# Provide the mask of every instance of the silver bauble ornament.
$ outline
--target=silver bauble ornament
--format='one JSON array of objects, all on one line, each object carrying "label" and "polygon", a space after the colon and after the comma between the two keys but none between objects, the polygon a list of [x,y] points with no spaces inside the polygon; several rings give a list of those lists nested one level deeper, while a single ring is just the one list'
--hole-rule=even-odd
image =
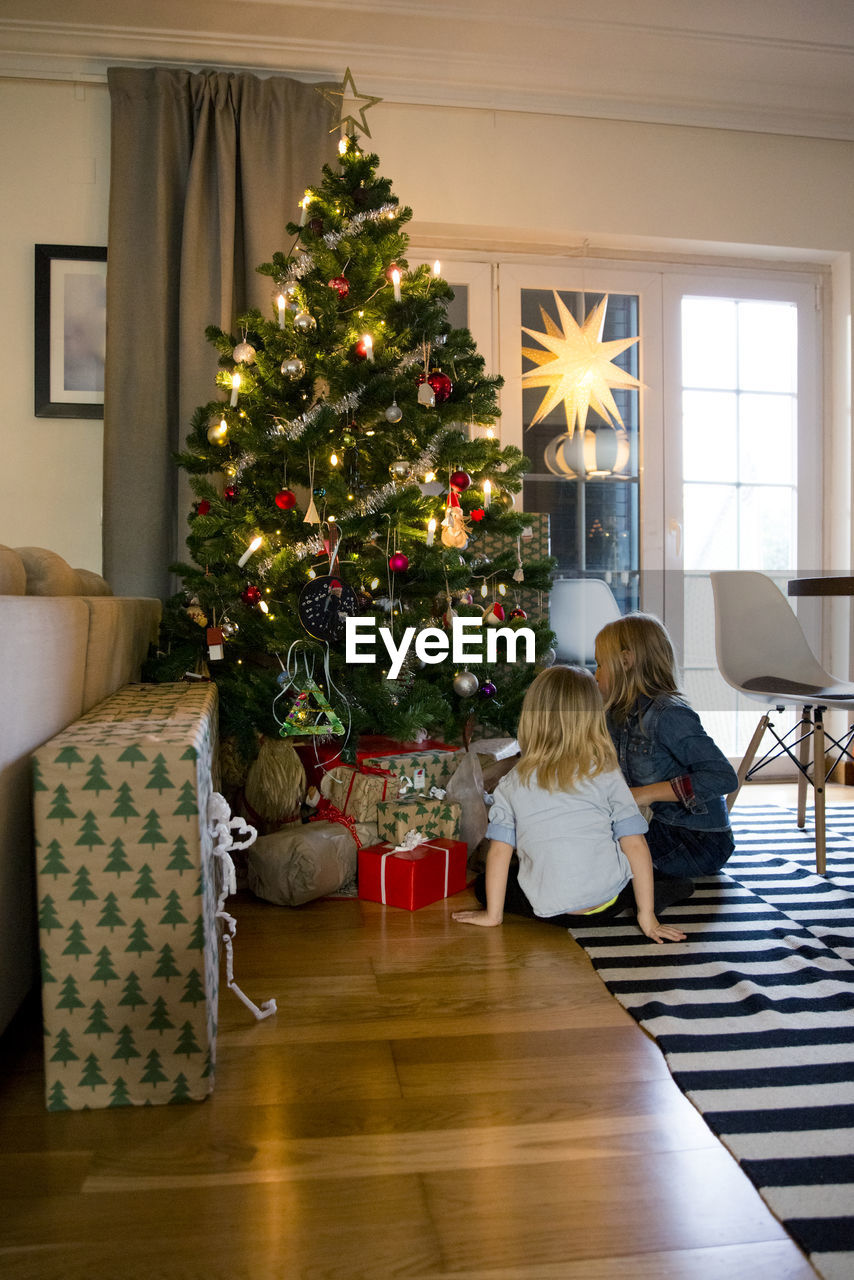
[{"label": "silver bauble ornament", "polygon": [[399,458],[390,463],[389,471],[395,480],[406,480],[411,474],[411,465],[409,461],[405,459]]},{"label": "silver bauble ornament", "polygon": [[396,398],[391,405],[385,410],[385,416],[388,422],[393,424],[399,422],[402,417],[402,411],[397,404]]},{"label": "silver bauble ornament", "polygon": [[232,353],[233,359],[239,363],[243,363],[248,365],[254,363],[256,355],[256,350],[245,340],[235,346]]},{"label": "silver bauble ornament", "polygon": [[316,320],[311,314],[304,310],[300,310],[294,317],[294,324],[296,328],[303,332],[307,333],[313,331],[316,327]]},{"label": "silver bauble ornament", "polygon": [[281,370],[282,374],[294,380],[299,378],[305,373],[305,364],[299,357],[293,356],[285,359],[281,365]]},{"label": "silver bauble ornament", "polygon": [[461,672],[456,675],[453,681],[453,690],[459,696],[465,698],[472,697],[478,691],[479,683],[477,676],[473,673],[467,670]]},{"label": "silver bauble ornament", "polygon": [[544,667],[551,667],[555,663],[557,655],[553,648],[550,648],[545,651],[540,660]]}]

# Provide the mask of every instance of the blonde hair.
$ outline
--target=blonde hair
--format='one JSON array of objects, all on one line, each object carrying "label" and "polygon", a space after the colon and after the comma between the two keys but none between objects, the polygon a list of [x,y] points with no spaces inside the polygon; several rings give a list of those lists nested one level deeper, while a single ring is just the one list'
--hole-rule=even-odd
[{"label": "blonde hair", "polygon": [[517,734],[522,756],[515,770],[522,781],[527,782],[536,770],[538,784],[548,791],[573,788],[579,777],[591,777],[618,767],[616,755],[606,724],[602,700],[594,678],[589,671],[577,667],[554,666],[541,672],[530,685],[523,701]]},{"label": "blonde hair", "polygon": [[633,709],[640,696],[653,697],[663,694],[679,694],[675,655],[669,635],[660,620],[649,614],[631,613],[605,626],[596,636],[596,659],[603,676],[606,690],[605,707],[615,722],[622,723]]}]

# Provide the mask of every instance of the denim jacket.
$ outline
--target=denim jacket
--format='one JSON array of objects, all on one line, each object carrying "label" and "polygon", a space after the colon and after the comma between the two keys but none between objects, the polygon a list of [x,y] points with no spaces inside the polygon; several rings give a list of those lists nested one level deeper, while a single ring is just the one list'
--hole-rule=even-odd
[{"label": "denim jacket", "polygon": [[617,753],[620,767],[630,787],[671,780],[680,798],[672,802],[659,800],[652,805],[654,819],[673,825],[699,830],[726,830],[730,826],[725,796],[737,787],[737,776],[726,758],[705,731],[696,712],[678,695],[660,695],[652,700],[643,696],[625,722],[616,726],[609,716],[608,725]]}]

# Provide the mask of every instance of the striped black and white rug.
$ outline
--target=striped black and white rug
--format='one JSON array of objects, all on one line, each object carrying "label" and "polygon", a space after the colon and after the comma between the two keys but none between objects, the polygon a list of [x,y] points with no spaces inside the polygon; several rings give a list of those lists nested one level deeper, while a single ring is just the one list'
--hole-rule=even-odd
[{"label": "striped black and white rug", "polygon": [[572,931],[610,991],[658,1043],[676,1082],[735,1158],[824,1280],[853,1280],[854,1264],[854,806],[828,809],[827,878],[815,875],[811,811],[804,832],[798,831],[793,810],[743,805],[732,812],[737,845],[724,874],[698,882],[692,900],[668,910],[665,919],[686,929],[688,942],[654,947],[619,919],[612,927]]}]

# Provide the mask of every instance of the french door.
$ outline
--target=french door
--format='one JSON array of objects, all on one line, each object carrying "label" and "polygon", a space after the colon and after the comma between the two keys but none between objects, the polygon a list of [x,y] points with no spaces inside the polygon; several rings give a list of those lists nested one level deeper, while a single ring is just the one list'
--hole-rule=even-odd
[{"label": "french door", "polygon": [[[765,571],[783,586],[794,571],[821,568],[822,397],[820,291],[816,277],[803,273],[636,268],[590,259],[563,266],[522,260],[472,263],[448,257],[440,271],[466,298],[452,322],[468,323],[488,364],[503,375],[501,437],[532,459],[519,506],[549,513],[558,574],[600,577],[608,583],[623,611],[639,607],[662,618],[674,639],[686,694],[728,755],[740,756],[757,717],[757,704],[737,697],[718,674],[714,650],[714,617],[708,571],[745,567]],[[571,357],[576,334],[590,318],[604,347],[600,370],[612,401],[592,400],[584,432],[569,428],[572,399],[562,398],[554,355]],[[820,610],[799,609],[809,640],[819,649]]]}]

